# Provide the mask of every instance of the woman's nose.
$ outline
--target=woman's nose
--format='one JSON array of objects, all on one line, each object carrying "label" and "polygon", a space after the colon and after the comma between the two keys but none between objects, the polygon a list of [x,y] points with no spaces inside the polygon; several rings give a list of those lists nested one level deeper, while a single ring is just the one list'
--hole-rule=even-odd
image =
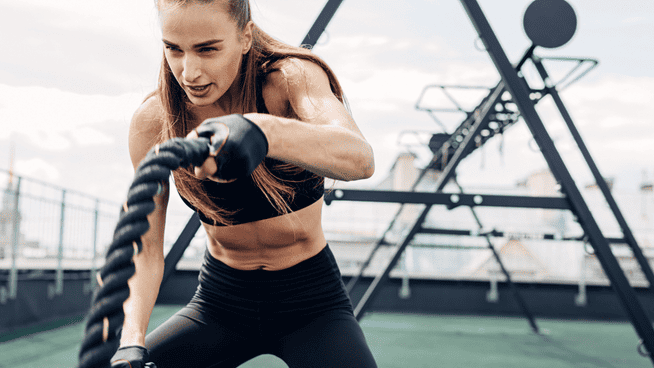
[{"label": "woman's nose", "polygon": [[187,82],[193,82],[201,76],[201,65],[199,59],[191,55],[185,57],[184,64],[184,69],[182,73],[183,78]]}]

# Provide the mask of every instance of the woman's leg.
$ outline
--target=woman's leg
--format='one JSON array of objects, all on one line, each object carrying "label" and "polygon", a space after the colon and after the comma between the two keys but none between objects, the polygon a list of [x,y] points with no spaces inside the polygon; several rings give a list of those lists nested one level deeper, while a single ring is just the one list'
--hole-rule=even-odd
[{"label": "woman's leg", "polygon": [[350,310],[334,310],[324,314],[305,325],[283,336],[279,339],[274,353],[287,363],[290,368],[331,368],[342,367],[375,368],[377,365],[365,339],[363,332]]},{"label": "woman's leg", "polygon": [[214,321],[209,317],[192,308],[186,306],[149,334],[146,338],[146,347],[150,353],[150,360],[156,364],[157,368],[170,368],[191,367],[195,368],[218,367],[236,367],[259,354],[255,339],[248,339],[222,324]]}]

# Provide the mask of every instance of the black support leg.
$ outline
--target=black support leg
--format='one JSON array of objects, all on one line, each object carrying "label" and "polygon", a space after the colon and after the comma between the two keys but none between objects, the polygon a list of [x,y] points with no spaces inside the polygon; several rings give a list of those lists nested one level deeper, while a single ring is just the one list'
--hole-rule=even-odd
[{"label": "black support leg", "polygon": [[572,210],[577,216],[580,224],[588,236],[590,241],[601,264],[628,315],[633,326],[643,342],[644,346],[650,354],[650,358],[654,364],[654,331],[651,322],[635,294],[612,252],[607,240],[603,235],[570,174],[536,111],[525,84],[520,78],[510,63],[476,0],[460,0],[484,44],[489,54],[519,109],[533,136],[544,156],[554,176],[558,180],[571,203]]},{"label": "black support leg", "polygon": [[163,278],[161,283],[162,287],[176,268],[177,264],[183,255],[188,246],[200,227],[200,222],[198,214],[194,213],[189,219],[187,223],[165,258],[165,262]]},{"label": "black support leg", "polygon": [[[607,184],[594,161],[564,104],[556,88],[546,85],[546,89],[548,93],[553,99],[578,146],[592,173],[598,186],[603,194],[623,233],[626,242],[630,247],[644,274],[649,283],[650,291],[654,291],[654,274],[647,259],[644,255],[610,191]],[[539,58],[534,58],[533,61],[543,81],[549,80],[549,76],[542,62]]]},{"label": "black support leg", "polygon": [[[539,334],[539,330],[534,317],[516,286],[512,280],[510,274],[504,265],[499,254],[496,250],[491,239],[491,234],[484,234],[484,237],[487,243],[488,247],[492,252],[503,274],[505,275],[507,283],[513,294],[518,306],[528,321],[534,333]],[[480,230],[483,229],[483,225],[474,208],[471,205],[470,210]],[[455,182],[461,193],[463,193],[463,188],[455,179]]]},{"label": "black support leg", "polygon": [[[488,122],[489,114],[501,97],[501,95],[504,91],[504,87],[501,81],[492,91],[485,102],[480,106],[470,118],[474,121],[470,129],[462,140],[461,144],[457,148],[452,158],[442,172],[436,183],[436,192],[440,192],[454,176],[456,168],[463,158],[466,151],[474,144],[474,137],[478,135],[480,131]],[[395,266],[404,251],[415,235],[421,231],[423,223],[432,205],[428,203],[402,242],[398,245],[389,262],[382,273],[377,276],[373,282],[368,288],[356,307],[354,313],[357,320],[361,320],[380,290],[380,285],[383,285],[389,277],[391,271]]]}]

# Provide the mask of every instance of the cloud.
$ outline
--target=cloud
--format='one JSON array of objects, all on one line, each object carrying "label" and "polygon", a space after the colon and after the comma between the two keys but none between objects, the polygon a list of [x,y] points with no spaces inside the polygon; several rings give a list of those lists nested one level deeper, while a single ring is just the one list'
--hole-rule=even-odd
[{"label": "cloud", "polygon": [[[571,87],[562,94],[564,101],[572,113],[573,119],[582,132],[583,136],[594,142],[605,145],[617,140],[640,140],[648,138],[654,138],[654,117],[654,78],[643,77],[637,78],[628,76],[608,75],[596,81],[585,83],[579,83]],[[635,155],[627,161],[640,160],[647,156],[654,157],[654,146],[644,147],[644,151],[631,150]]]},{"label": "cloud", "polygon": [[[64,163],[57,165],[64,180],[70,180],[67,166],[94,167],[85,163],[94,146],[103,145],[101,152],[122,152],[125,165],[129,164],[124,140],[131,115],[155,81],[161,54],[156,12],[152,1],[115,0],[110,2],[26,0],[4,5],[0,17],[0,33],[7,34],[5,49],[17,51],[0,62],[0,139],[7,139],[12,133],[19,134],[41,149],[30,154],[45,156],[56,153]],[[390,0],[375,2],[344,2],[327,29],[328,34],[314,50],[330,64],[342,82],[360,128],[374,147],[377,161],[377,176],[382,175],[400,149],[396,144],[397,136],[403,130],[438,130],[426,113],[414,110],[414,104],[426,84],[494,85],[500,77],[485,53],[473,47],[477,35],[458,2],[415,1],[400,4]],[[623,4],[601,3],[612,7],[610,11],[593,3],[576,5],[580,22],[577,36],[565,47],[551,53],[595,56],[603,61],[598,70],[563,92],[564,100],[603,171],[637,170],[653,155],[649,137],[653,137],[652,108],[654,85],[647,62],[652,54],[642,47],[651,36],[651,22],[642,24],[650,12],[641,0],[622,12]],[[325,3],[282,0],[274,2],[252,0],[254,19],[272,35],[292,44],[299,44]],[[522,54],[528,42],[521,29],[520,19],[526,0],[499,7],[489,0],[480,1],[511,60]],[[505,135],[506,166],[513,164],[522,170],[533,170],[544,163],[532,159],[540,154],[527,148],[530,136],[526,128],[516,128]],[[571,146],[564,138],[565,128],[543,101],[543,117],[562,148]],[[471,173],[478,171],[482,154],[464,165],[462,176],[484,182],[483,176]],[[487,150],[486,167],[492,167],[501,161],[494,152],[500,141],[492,141]],[[617,12],[619,20],[629,21],[629,28],[608,22]],[[93,164],[105,168],[109,159],[99,155]],[[497,174],[497,179],[508,180],[509,174]],[[116,169],[124,177],[129,167]],[[453,117],[451,127],[461,122]],[[605,76],[607,68],[615,75]],[[643,68],[633,68],[638,61]]]},{"label": "cloud", "polygon": [[20,86],[37,85],[52,87],[83,93],[119,94],[129,90],[152,88],[161,55],[161,47],[155,23],[152,18],[153,4],[149,3],[150,10],[145,10],[143,6],[129,5],[144,2],[44,2],[31,0],[24,2],[16,2],[3,7],[0,17],[0,34],[7,35],[3,40],[3,48],[11,51],[11,58],[3,58],[0,62],[0,79],[3,83]]},{"label": "cloud", "polygon": [[652,106],[651,102],[654,101],[654,78],[648,77],[634,77],[623,75],[613,75],[607,75],[600,80],[592,83],[580,83],[569,88],[572,92],[568,98],[571,103],[581,104],[590,102],[593,103],[598,103],[598,107],[609,103],[614,105],[619,103],[625,107],[631,106],[636,107],[645,107]]},{"label": "cloud", "polygon": [[4,102],[0,107],[0,138],[7,138],[13,133],[23,134],[29,137],[34,144],[47,148],[56,149],[65,149],[70,148],[69,134],[79,144],[97,143],[108,144],[112,142],[111,138],[102,132],[104,123],[121,124],[126,131],[132,115],[143,99],[143,95],[139,93],[128,93],[117,96],[89,95],[83,95],[52,88],[34,86],[26,87],[17,87],[0,84],[0,100]]},{"label": "cloud", "polygon": [[46,23],[60,28],[76,30],[85,29],[91,29],[113,34],[118,33],[133,36],[143,29],[144,25],[149,23],[153,25],[156,18],[156,9],[153,1],[144,1],[136,2],[128,0],[98,1],[73,0],[61,1],[33,0],[23,0],[20,2],[12,5],[17,8],[25,9],[31,12],[47,12],[52,17],[41,19],[42,23]]},{"label": "cloud", "polygon": [[[635,190],[636,184],[632,180],[639,177],[642,170],[651,168],[654,154],[654,111],[652,90],[654,90],[654,78],[641,77],[637,78],[620,75],[604,75],[594,80],[582,80],[564,91],[561,96],[564,103],[602,175],[616,177],[618,188],[626,190]],[[480,181],[494,182],[519,179],[539,167],[547,167],[540,153],[528,148],[533,139],[524,122],[520,121],[505,134],[505,152],[504,165],[498,166],[498,153],[495,148],[488,149],[486,161],[486,171],[477,175],[472,173],[482,160],[482,154],[477,152],[460,168],[461,180],[469,182]],[[539,114],[573,177],[579,183],[584,183],[592,180],[588,167],[561,116],[551,100],[547,98],[537,105]],[[492,147],[497,147],[496,138],[487,144]],[[501,177],[487,168],[503,174]]]},{"label": "cloud", "polygon": [[52,164],[41,158],[32,158],[25,160],[17,160],[16,165],[16,175],[23,175],[38,178],[43,181],[50,182],[57,182],[61,176],[59,170]]},{"label": "cloud", "polygon": [[116,141],[112,137],[96,129],[89,127],[84,127],[71,131],[72,138],[73,137],[78,145],[82,146],[93,145],[91,146],[106,145],[112,144]]},{"label": "cloud", "polygon": [[646,18],[641,16],[636,16],[638,17],[632,17],[624,19],[621,20],[622,23],[640,23],[646,21]]},{"label": "cloud", "polygon": [[[651,103],[654,99],[654,78],[638,78],[620,75],[604,75],[596,79],[583,79],[562,92],[562,99],[593,158],[603,175],[616,177],[618,187],[627,190],[635,188],[632,178],[638,178],[643,168],[651,168],[654,154],[654,107]],[[362,130],[375,149],[378,171],[373,179],[378,181],[382,176],[379,170],[387,170],[388,164],[402,148],[396,144],[397,134],[403,130],[437,130],[435,126],[426,125],[421,113],[411,110],[410,102],[415,100],[420,87],[428,81],[435,82],[442,76],[447,81],[454,74],[476,82],[492,81],[496,76],[493,69],[482,71],[473,63],[459,63],[444,69],[455,73],[443,72],[428,74],[405,70],[370,70],[371,77],[362,82],[345,81],[353,107],[357,121],[365,125]],[[484,183],[488,184],[511,185],[537,170],[548,167],[524,121],[520,121],[504,134],[502,146],[500,137],[492,139],[483,150],[478,150],[463,162],[458,171],[461,181],[467,185]],[[537,105],[539,114],[576,182],[583,183],[591,180],[590,173],[558,110],[550,99],[546,98]],[[459,124],[459,120],[446,125],[451,129]],[[380,133],[369,131],[367,126],[374,126]]]},{"label": "cloud", "polygon": [[53,131],[48,131],[38,130],[31,133],[26,133],[34,145],[39,147],[44,150],[49,151],[64,151],[70,149],[72,145],[71,144],[70,140],[63,135],[59,132]]}]

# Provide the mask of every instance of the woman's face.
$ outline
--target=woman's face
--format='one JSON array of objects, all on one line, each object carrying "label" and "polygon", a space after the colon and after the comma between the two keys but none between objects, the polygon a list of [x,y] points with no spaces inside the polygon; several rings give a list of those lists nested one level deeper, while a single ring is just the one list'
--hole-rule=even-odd
[{"label": "woman's face", "polygon": [[165,53],[165,57],[177,81],[193,104],[200,106],[210,105],[220,99],[229,89],[239,74],[242,57],[250,48],[252,35],[250,22],[243,33],[238,30],[236,22],[229,16],[219,1],[209,4],[201,4],[193,3],[182,6],[167,6],[163,4],[160,9],[160,16]]}]

